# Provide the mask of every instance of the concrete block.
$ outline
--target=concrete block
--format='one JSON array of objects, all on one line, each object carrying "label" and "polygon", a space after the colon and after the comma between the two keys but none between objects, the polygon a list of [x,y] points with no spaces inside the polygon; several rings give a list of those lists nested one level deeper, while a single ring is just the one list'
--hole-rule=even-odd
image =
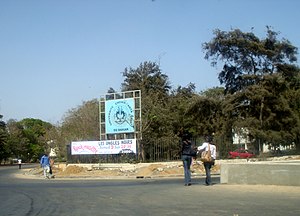
[{"label": "concrete block", "polygon": [[228,184],[252,184],[275,185],[300,186],[300,161],[294,161],[292,162],[269,162],[231,163],[227,163],[221,164],[220,175],[221,179],[221,183]]}]

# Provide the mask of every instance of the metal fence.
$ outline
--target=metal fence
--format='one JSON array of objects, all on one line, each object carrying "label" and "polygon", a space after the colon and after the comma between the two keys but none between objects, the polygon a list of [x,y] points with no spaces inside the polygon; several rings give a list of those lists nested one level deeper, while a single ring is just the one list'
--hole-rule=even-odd
[{"label": "metal fence", "polygon": [[[130,154],[115,154],[107,155],[109,154],[93,155],[71,155],[71,145],[67,145],[67,162],[70,163],[124,163],[147,162],[155,162],[172,161],[176,161],[181,159],[181,147],[180,140],[175,138],[171,139],[172,138],[162,138],[155,141],[150,142],[142,141],[141,144],[143,147],[143,152],[137,149],[137,154],[128,153]],[[198,146],[201,142],[197,143],[197,139],[192,139],[192,144]]]},{"label": "metal fence", "polygon": [[147,162],[153,162],[170,161],[179,160],[181,156],[180,151],[181,153],[181,149],[180,140],[178,139],[163,139],[163,138],[150,143],[143,143],[144,147],[144,160]]},{"label": "metal fence", "polygon": [[178,139],[162,139],[151,143],[141,142],[144,150],[143,152],[137,149],[137,154],[130,153],[128,154],[118,154],[84,155],[71,155],[71,145],[67,145],[67,162],[70,163],[120,163],[149,162],[172,161],[180,159],[180,145]]}]

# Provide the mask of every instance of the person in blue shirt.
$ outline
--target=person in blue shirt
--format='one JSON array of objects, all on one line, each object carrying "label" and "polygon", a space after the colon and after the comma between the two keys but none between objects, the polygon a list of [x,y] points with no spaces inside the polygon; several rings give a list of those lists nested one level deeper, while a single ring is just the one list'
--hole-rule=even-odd
[{"label": "person in blue shirt", "polygon": [[51,178],[50,177],[50,173],[49,175],[50,169],[50,162],[49,158],[47,154],[44,154],[41,158],[40,162],[41,166],[43,169],[44,178],[47,179]]}]

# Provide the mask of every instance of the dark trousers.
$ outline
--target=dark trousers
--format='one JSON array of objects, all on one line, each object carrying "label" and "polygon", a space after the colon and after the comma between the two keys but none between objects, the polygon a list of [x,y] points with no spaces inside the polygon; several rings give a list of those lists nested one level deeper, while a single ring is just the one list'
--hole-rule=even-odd
[{"label": "dark trousers", "polygon": [[190,183],[191,183],[191,173],[190,168],[192,160],[192,157],[187,155],[182,155],[182,158],[184,170],[184,175],[185,183],[186,185]]},{"label": "dark trousers", "polygon": [[211,168],[214,164],[214,162],[204,162],[203,164],[205,169],[206,175],[206,182],[205,180],[206,185],[212,185],[211,174]]}]

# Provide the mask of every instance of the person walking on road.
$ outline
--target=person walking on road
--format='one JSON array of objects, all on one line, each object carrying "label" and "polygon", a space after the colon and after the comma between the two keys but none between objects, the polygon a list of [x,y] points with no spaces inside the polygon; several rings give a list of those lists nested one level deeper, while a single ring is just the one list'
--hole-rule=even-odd
[{"label": "person walking on road", "polygon": [[192,161],[192,154],[191,156],[192,149],[192,145],[189,136],[186,134],[185,133],[182,137],[182,152],[181,150],[183,164],[184,170],[184,176],[185,186],[190,186],[191,184],[191,171],[190,169]]},{"label": "person walking on road", "polygon": [[49,175],[50,169],[50,163],[49,158],[47,154],[44,154],[41,158],[40,162],[41,166],[43,169],[44,178],[47,179],[51,178],[50,177]]},{"label": "person walking on road", "polygon": [[50,169],[49,173],[52,179],[53,177],[54,179],[53,171],[54,163],[54,159],[51,157],[49,157]]},{"label": "person walking on road", "polygon": [[216,154],[216,146],[211,142],[213,142],[213,138],[211,136],[207,136],[205,139],[205,141],[202,145],[198,147],[198,150],[200,153],[204,151],[210,151],[211,153],[211,161],[203,162],[204,167],[205,169],[206,175],[206,179],[205,184],[206,186],[210,186],[212,185],[211,174],[211,169],[214,164],[215,164]]},{"label": "person walking on road", "polygon": [[21,169],[22,161],[21,159],[18,159],[18,163],[19,169]]}]

